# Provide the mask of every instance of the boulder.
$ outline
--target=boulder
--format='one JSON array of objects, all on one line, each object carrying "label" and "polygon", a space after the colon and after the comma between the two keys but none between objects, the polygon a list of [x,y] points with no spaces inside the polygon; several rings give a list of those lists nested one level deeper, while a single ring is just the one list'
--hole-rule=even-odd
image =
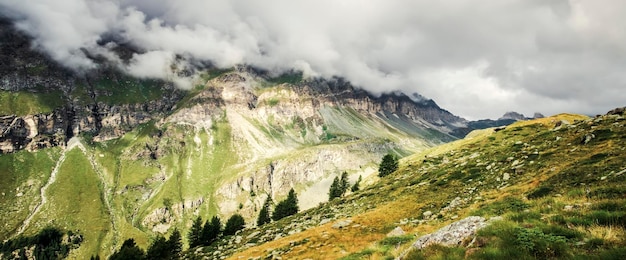
[{"label": "boulder", "polygon": [[485,218],[477,216],[471,216],[445,226],[433,233],[420,237],[413,245],[414,248],[421,249],[433,244],[440,244],[446,246],[455,246],[460,245],[462,241],[469,237],[474,235],[480,229],[488,225]]},{"label": "boulder", "polygon": [[398,226],[386,235],[387,237],[391,237],[402,236],[406,234],[404,230],[400,227]]}]

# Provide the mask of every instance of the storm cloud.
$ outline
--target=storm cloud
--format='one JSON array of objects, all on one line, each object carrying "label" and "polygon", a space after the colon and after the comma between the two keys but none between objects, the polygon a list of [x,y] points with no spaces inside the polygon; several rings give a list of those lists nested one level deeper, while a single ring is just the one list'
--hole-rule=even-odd
[{"label": "storm cloud", "polygon": [[550,114],[562,112],[597,114],[626,103],[626,1],[616,0],[595,1],[591,0],[446,0],[436,1],[414,0],[281,0],[265,1],[243,0],[154,0],[150,1],[128,0],[0,0],[1,13],[15,21],[17,27],[35,38],[34,47],[45,51],[54,59],[71,68],[85,70],[95,67],[81,49],[116,59],[111,50],[112,44],[102,46],[97,42],[112,35],[143,49],[145,53],[135,55],[129,64],[119,64],[123,69],[136,76],[164,78],[179,82],[184,81],[168,69],[177,57],[190,57],[201,60],[210,60],[218,67],[229,67],[239,64],[249,64],[274,71],[297,69],[309,76],[340,76],[375,94],[398,90],[410,94],[416,92],[433,99],[441,106],[458,115],[471,119],[500,117],[505,111],[516,111],[531,115],[535,111]]}]

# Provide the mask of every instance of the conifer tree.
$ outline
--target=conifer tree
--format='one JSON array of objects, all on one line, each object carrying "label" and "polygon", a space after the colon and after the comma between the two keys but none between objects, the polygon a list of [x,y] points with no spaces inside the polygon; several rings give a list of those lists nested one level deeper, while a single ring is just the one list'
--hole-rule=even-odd
[{"label": "conifer tree", "polygon": [[379,177],[383,177],[388,175],[392,173],[398,169],[398,159],[394,156],[391,154],[386,154],[382,159],[382,160],[379,166]]},{"label": "conifer tree", "polygon": [[341,176],[340,183],[339,181],[340,186],[341,196],[342,196],[345,194],[349,187],[349,183],[348,176],[347,172],[344,171]]},{"label": "conifer tree", "polygon": [[257,226],[262,226],[262,225],[270,222],[271,221],[270,214],[270,206],[272,201],[271,199],[271,195],[270,197],[268,193],[268,196],[265,201],[259,213],[259,215],[257,219]]},{"label": "conifer tree", "polygon": [[229,235],[233,235],[238,231],[244,228],[245,224],[245,220],[242,216],[238,214],[235,214],[228,219],[224,229],[223,234],[227,236]]},{"label": "conifer tree", "polygon": [[168,259],[169,254],[169,250],[167,245],[167,241],[163,236],[159,235],[156,238],[148,248],[147,250],[146,257],[148,259],[156,259],[154,260]]},{"label": "conifer tree", "polygon": [[110,260],[143,259],[145,258],[145,253],[142,249],[137,246],[134,240],[134,239],[131,238],[124,241],[119,251],[117,251],[110,256],[109,259]]},{"label": "conifer tree", "polygon": [[360,174],[358,179],[351,188],[351,191],[354,192],[358,191],[360,188],[360,182],[362,181],[362,177]]},{"label": "conifer tree", "polygon": [[294,190],[293,191],[293,187],[289,192],[288,197],[284,200],[278,203],[276,206],[272,215],[272,220],[276,221],[285,217],[293,215],[297,213],[299,209],[298,206],[298,200]]},{"label": "conifer tree", "polygon": [[190,246],[191,247],[196,247],[201,245],[202,243],[202,230],[203,228],[202,224],[202,219],[199,215],[194,221],[190,230],[188,234],[188,238]]},{"label": "conifer tree", "polygon": [[167,248],[169,249],[170,255],[172,258],[177,259],[179,258],[182,251],[182,239],[180,231],[177,230],[179,229],[175,229],[170,236],[167,242]]},{"label": "conifer tree", "polygon": [[210,221],[205,222],[202,232],[202,245],[210,245],[220,234],[222,230],[221,227],[221,221],[219,217],[218,216],[214,216]]},{"label": "conifer tree", "polygon": [[330,201],[341,196],[340,183],[340,181],[338,177],[336,176],[333,181],[333,182],[330,187],[329,192],[329,201]]}]

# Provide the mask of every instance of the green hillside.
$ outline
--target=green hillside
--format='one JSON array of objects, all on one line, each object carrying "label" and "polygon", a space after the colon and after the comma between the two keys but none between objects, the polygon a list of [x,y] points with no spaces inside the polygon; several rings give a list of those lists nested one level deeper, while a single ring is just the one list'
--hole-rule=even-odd
[{"label": "green hillside", "polygon": [[[626,253],[626,169],[624,165],[626,158],[626,122],[623,115],[608,115],[590,119],[583,116],[563,114],[552,117],[513,124],[500,131],[486,130],[472,134],[468,138],[436,147],[403,159],[399,170],[365,189],[283,220],[245,231],[236,237],[227,237],[213,246],[189,251],[188,256],[198,255],[213,258],[228,256],[232,259],[267,258],[278,255],[284,259],[320,259],[386,259],[403,255],[408,259],[544,259],[548,258],[603,259],[622,259]],[[433,245],[421,250],[413,249],[411,245],[418,238],[467,216],[502,217],[478,233],[476,239],[469,238],[461,245],[452,248]],[[386,234],[398,227],[402,228],[407,235],[386,238]]]}]

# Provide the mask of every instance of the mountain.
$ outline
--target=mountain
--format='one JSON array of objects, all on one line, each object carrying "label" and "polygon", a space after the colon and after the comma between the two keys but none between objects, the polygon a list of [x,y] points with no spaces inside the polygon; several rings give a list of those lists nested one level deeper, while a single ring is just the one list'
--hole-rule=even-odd
[{"label": "mountain", "polygon": [[[626,203],[626,152],[626,109],[622,108],[594,118],[570,114],[562,114],[551,117],[517,122],[498,131],[488,129],[473,132],[464,139],[434,147],[402,159],[399,168],[396,172],[361,190],[282,220],[243,231],[234,236],[225,237],[210,247],[195,248],[187,252],[186,258],[204,257],[210,259],[259,259],[272,258],[295,259],[371,259],[404,257],[402,259],[502,259],[506,258],[517,259],[622,259],[626,253]],[[449,246],[432,245],[435,241]]]},{"label": "mountain", "polygon": [[473,121],[468,121],[466,127],[458,127],[453,130],[450,134],[456,137],[461,138],[465,137],[466,135],[475,130],[497,127],[501,127],[506,126],[518,121],[536,119],[540,118],[544,118],[545,116],[538,112],[531,118],[526,117],[522,114],[515,112],[506,112],[503,116],[496,120],[488,119],[484,119]]},{"label": "mountain", "polygon": [[[366,186],[377,181],[376,170],[380,158],[387,153],[404,156],[457,139],[450,134],[457,128],[466,126],[466,121],[441,108],[432,100],[396,93],[375,96],[353,86],[341,78],[323,79],[303,79],[301,73],[291,72],[276,76],[262,70],[245,66],[225,70],[209,67],[197,68],[199,75],[191,90],[180,90],[170,81],[133,78],[119,71],[102,57],[92,56],[100,64],[98,69],[82,72],[68,71],[31,47],[31,39],[13,29],[10,23],[0,20],[0,62],[0,160],[2,201],[0,239],[4,240],[33,235],[49,226],[72,233],[78,244],[67,257],[84,259],[93,255],[108,256],[129,237],[144,249],[156,235],[171,233],[175,228],[186,233],[196,216],[220,216],[224,219],[235,213],[243,215],[250,226],[268,195],[277,202],[293,187],[299,195],[301,209],[309,209],[327,200],[326,192],[333,177],[345,171],[354,179],[362,177]],[[121,49],[119,53],[131,53],[133,49]]]}]

